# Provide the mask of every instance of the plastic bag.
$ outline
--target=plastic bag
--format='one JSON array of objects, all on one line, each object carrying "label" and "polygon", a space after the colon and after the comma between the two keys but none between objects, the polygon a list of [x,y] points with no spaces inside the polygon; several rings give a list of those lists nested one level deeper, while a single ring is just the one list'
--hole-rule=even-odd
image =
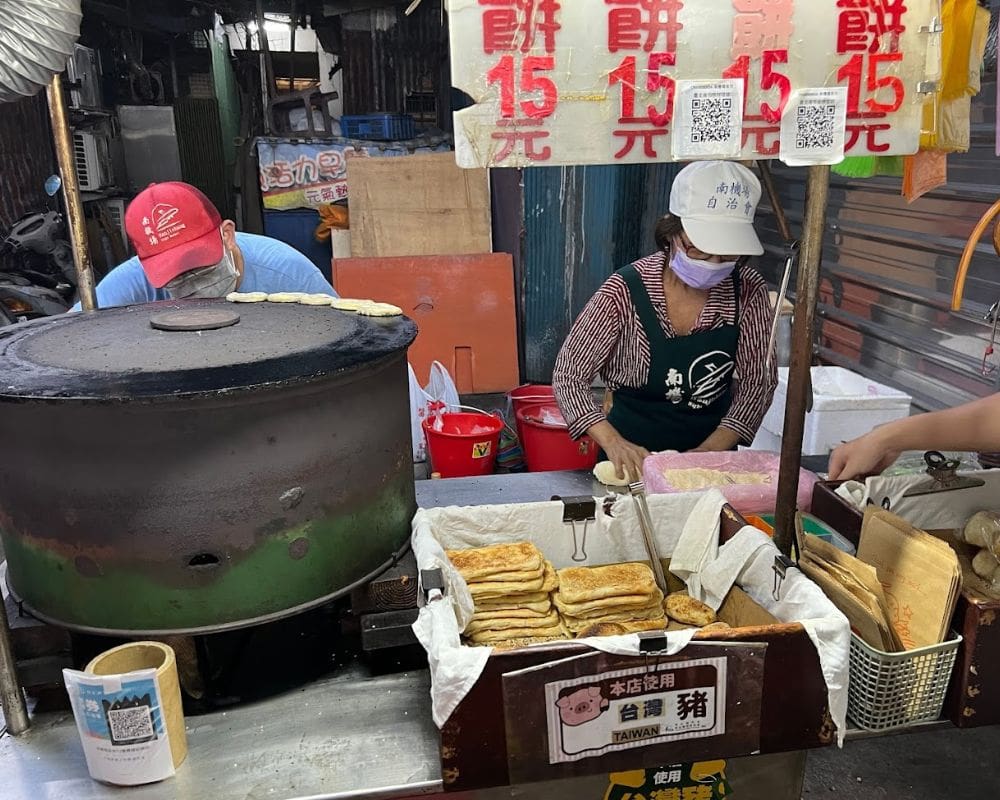
[{"label": "plastic bag", "polygon": [[427,447],[422,425],[423,421],[437,409],[445,412],[458,410],[459,398],[457,388],[448,370],[438,360],[431,364],[429,381],[426,387],[421,387],[412,366],[408,364],[412,447],[414,463],[427,461]]}]

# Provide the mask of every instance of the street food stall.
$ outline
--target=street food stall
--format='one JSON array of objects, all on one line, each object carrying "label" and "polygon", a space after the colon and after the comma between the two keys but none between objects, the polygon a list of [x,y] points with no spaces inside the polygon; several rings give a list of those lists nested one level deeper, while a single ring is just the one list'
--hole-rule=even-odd
[{"label": "street food stall", "polygon": [[[324,626],[335,668],[294,688],[186,718],[187,757],[166,751],[159,783],[135,773],[119,779],[141,797],[411,797],[463,792],[485,799],[535,791],[572,798],[589,791],[611,798],[798,798],[808,749],[844,743],[859,625],[815,575],[863,561],[866,533],[853,537],[854,556],[804,546],[802,453],[829,166],[853,155],[913,155],[940,77],[940,10],[936,1],[682,2],[478,3],[448,3],[453,81],[474,103],[454,115],[458,165],[478,168],[726,159],[809,168],[798,259],[793,333],[780,461],[767,474],[773,541],[714,480],[653,494],[654,478],[611,489],[583,470],[412,481],[405,352],[417,330],[405,316],[368,317],[354,310],[287,303],[168,302],[37,321],[0,331],[0,435],[25,457],[0,468],[0,527],[6,558],[6,608],[69,634],[169,641],[185,656],[180,683],[188,694],[212,636],[296,618],[350,596],[360,638]],[[149,693],[102,700],[127,685],[124,674],[66,676],[106,693],[74,696],[73,709],[25,711],[4,610],[0,615],[0,686],[9,735],[0,737],[5,795],[105,797],[122,791],[88,778],[97,757],[138,761],[166,736],[156,680]],[[933,675],[941,697],[929,717],[917,702],[926,684],[912,680],[886,701],[904,709],[884,730],[938,720],[959,639]],[[957,568],[944,574],[935,630],[946,639],[956,602],[968,639],[975,621],[969,593],[959,602]],[[369,657],[386,643],[420,645],[426,662],[376,670]],[[896,524],[882,505],[858,526],[931,548],[922,531]],[[893,631],[872,583],[874,630],[888,650]],[[742,208],[746,186],[720,184],[711,202]],[[967,685],[981,655],[960,657],[959,695],[987,690]],[[50,91],[57,144],[64,137],[57,76]],[[72,163],[62,161],[67,205],[73,207]],[[912,679],[915,668],[900,645],[897,671]],[[144,712],[150,736],[137,735],[136,708]],[[243,653],[247,664],[272,662],[261,654]],[[77,267],[87,272],[77,235]]]}]

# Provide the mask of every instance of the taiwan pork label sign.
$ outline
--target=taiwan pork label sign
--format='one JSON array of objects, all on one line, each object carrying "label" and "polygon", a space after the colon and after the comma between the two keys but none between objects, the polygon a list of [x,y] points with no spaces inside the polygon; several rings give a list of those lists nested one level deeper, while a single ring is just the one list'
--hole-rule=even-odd
[{"label": "taiwan pork label sign", "polygon": [[661,666],[653,670],[635,668],[597,676],[547,684],[545,688],[546,696],[550,763],[560,763],[677,738],[698,738],[723,735],[725,731],[726,685],[726,658],[712,658]]},{"label": "taiwan pork label sign", "polygon": [[475,104],[454,114],[457,158],[461,167],[504,167],[600,163],[635,163],[703,158],[781,158],[791,164],[835,163],[847,155],[899,155],[918,150],[923,104],[930,99],[940,72],[940,39],[935,0],[572,0],[448,0],[453,83],[472,97]]},{"label": "taiwan pork label sign", "polygon": [[508,769],[512,782],[521,783],[636,768],[638,764],[673,763],[749,755],[760,750],[761,691],[766,653],[765,643],[706,642],[690,644],[675,655],[624,656],[591,651],[502,674]]}]

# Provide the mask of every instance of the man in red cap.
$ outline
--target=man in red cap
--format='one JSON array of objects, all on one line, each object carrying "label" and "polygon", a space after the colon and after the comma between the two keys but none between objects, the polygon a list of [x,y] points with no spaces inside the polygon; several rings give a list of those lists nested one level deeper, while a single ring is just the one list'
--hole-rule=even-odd
[{"label": "man in red cap", "polygon": [[126,211],[126,230],[137,256],[112,269],[97,286],[97,305],[102,308],[171,299],[203,297],[223,297],[232,291],[251,292],[297,292],[336,295],[332,287],[309,259],[287,244],[267,237],[237,232],[233,221],[224,219],[205,195],[195,187],[181,182],[151,184],[135,198]]}]

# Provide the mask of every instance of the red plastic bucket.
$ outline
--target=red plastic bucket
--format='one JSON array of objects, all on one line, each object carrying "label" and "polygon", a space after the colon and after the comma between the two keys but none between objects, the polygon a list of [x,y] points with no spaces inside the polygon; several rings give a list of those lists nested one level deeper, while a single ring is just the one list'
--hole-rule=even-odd
[{"label": "red plastic bucket", "polygon": [[522,431],[521,442],[529,472],[592,469],[597,462],[598,446],[588,435],[574,441],[570,436],[564,419],[555,403],[524,406],[517,414],[517,421]]},{"label": "red plastic bucket", "polygon": [[[500,436],[504,423],[498,417],[481,413],[455,412],[429,416],[422,423],[432,468],[443,478],[490,475],[494,470]],[[441,429],[435,430],[435,421],[441,419]]]},{"label": "red plastic bucket", "polygon": [[523,434],[518,412],[525,408],[534,405],[555,403],[554,389],[549,385],[527,384],[511,390],[508,395],[514,417],[516,430],[519,439],[523,441]]}]

